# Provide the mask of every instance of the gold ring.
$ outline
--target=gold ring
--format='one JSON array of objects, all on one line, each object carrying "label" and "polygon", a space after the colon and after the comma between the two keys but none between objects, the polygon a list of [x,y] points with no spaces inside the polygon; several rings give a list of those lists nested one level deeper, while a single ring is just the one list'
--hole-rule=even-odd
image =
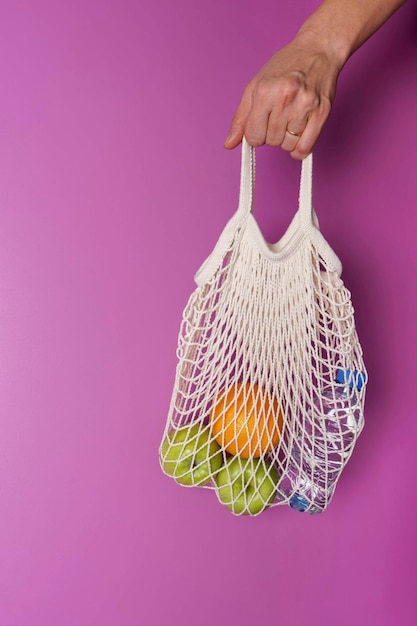
[{"label": "gold ring", "polygon": [[287,128],[286,132],[287,132],[291,135],[296,137],[300,137],[302,133],[296,133],[292,131]]}]

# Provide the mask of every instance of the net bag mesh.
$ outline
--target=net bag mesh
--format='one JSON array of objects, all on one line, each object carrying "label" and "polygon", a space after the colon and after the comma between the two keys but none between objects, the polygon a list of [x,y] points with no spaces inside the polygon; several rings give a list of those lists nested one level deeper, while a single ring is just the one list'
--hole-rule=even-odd
[{"label": "net bag mesh", "polygon": [[298,209],[286,233],[278,243],[270,244],[265,241],[252,212],[255,165],[254,149],[244,140],[242,146],[242,163],[239,207],[224,229],[213,251],[195,276],[197,285],[184,310],[177,350],[178,362],[169,413],[159,453],[162,470],[183,486],[199,486],[214,490],[220,502],[236,515],[257,515],[269,507],[288,504],[300,511],[319,513],[328,506],[341,473],[350,457],[363,425],[366,373],[355,325],[350,293],[342,282],[340,261],[321,234],[311,200],[312,155],[303,161]]}]

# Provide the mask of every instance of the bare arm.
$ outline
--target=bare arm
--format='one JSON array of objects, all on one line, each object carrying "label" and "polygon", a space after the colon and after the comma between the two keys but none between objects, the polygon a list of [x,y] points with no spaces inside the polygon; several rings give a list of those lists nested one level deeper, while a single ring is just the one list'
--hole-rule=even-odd
[{"label": "bare arm", "polygon": [[329,115],[335,95],[337,80],[340,72],[351,55],[371,36],[375,33],[406,0],[324,0],[318,8],[304,23],[294,39],[271,58],[246,87],[233,119],[230,132],[225,144],[225,148],[234,148],[241,142],[243,134],[254,147],[265,144],[280,146],[291,153],[294,158],[302,159],[311,152]]}]

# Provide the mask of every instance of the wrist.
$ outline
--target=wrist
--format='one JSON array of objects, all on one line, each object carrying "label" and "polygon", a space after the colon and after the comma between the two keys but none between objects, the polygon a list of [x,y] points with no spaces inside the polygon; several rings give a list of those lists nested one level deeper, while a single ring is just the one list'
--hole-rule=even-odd
[{"label": "wrist", "polygon": [[292,42],[296,45],[311,50],[312,54],[316,53],[326,57],[330,65],[334,66],[334,69],[338,75],[353,52],[353,47],[348,38],[326,33],[323,31],[312,28],[307,25],[303,25]]}]

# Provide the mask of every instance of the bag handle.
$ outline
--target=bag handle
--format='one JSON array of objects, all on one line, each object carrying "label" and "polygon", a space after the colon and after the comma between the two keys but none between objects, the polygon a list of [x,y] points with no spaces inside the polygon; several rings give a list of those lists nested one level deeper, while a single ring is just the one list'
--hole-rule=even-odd
[{"label": "bag handle", "polygon": [[[201,286],[208,280],[221,261],[225,252],[233,238],[237,229],[241,226],[252,211],[255,185],[255,150],[244,137],[242,141],[240,189],[238,209],[226,225],[212,252],[199,269],[195,275],[196,284]],[[320,232],[317,216],[312,207],[312,156],[311,154],[302,161],[298,213],[300,221],[300,225],[303,230],[315,244],[323,257],[327,259],[340,275],[342,270],[340,261]]]},{"label": "bag handle", "polygon": [[[250,213],[253,209],[253,205],[256,173],[256,167],[255,148],[248,143],[244,136],[242,142],[241,165],[240,190],[238,212],[243,217]],[[299,196],[299,211],[303,225],[308,228],[313,223],[318,229],[318,220],[312,206],[312,153],[302,161],[301,172]]]},{"label": "bag handle", "polygon": [[240,216],[244,217],[252,211],[253,207],[254,192],[256,172],[256,168],[255,149],[247,141],[244,136],[242,140],[241,159],[240,190],[238,209],[237,212]]},{"label": "bag handle", "polygon": [[[318,218],[312,204],[312,179],[313,161],[312,152],[302,161],[301,170],[298,211],[301,228],[306,233],[322,255],[327,260],[340,276],[342,270],[342,266],[340,260],[324,238],[320,231]],[[241,170],[240,191],[238,209],[235,215],[237,222],[243,220],[252,212],[254,195],[255,181],[255,150],[247,141],[243,136],[242,145]]]},{"label": "bag handle", "polygon": [[312,223],[317,228],[319,228],[318,218],[313,208],[312,201],[312,181],[313,159],[312,153],[311,153],[302,160],[299,196],[299,211],[302,223],[305,227],[310,228]]}]

